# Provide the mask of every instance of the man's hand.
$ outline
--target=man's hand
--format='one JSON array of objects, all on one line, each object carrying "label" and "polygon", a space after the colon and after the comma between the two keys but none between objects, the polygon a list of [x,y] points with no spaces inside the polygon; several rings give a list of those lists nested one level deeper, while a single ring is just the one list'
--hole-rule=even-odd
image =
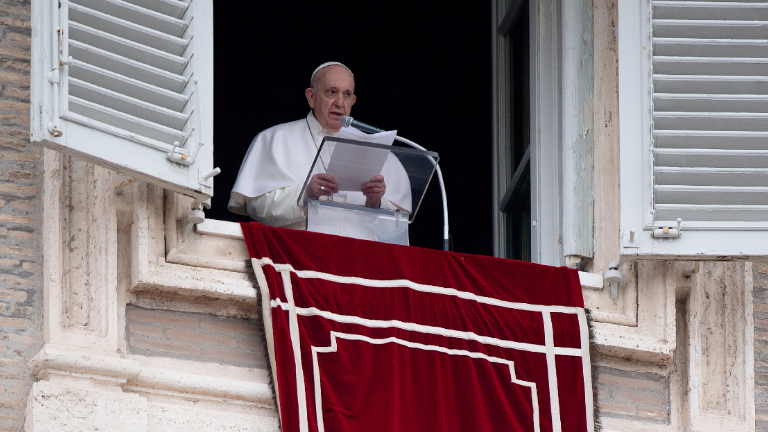
[{"label": "man's hand", "polygon": [[306,196],[313,199],[317,199],[321,196],[328,196],[338,192],[338,186],[333,176],[325,173],[317,174],[312,177],[307,188]]},{"label": "man's hand", "polygon": [[383,175],[376,175],[367,182],[363,184],[361,191],[366,197],[366,206],[373,208],[380,208],[381,204],[381,199],[385,193],[386,187]]}]

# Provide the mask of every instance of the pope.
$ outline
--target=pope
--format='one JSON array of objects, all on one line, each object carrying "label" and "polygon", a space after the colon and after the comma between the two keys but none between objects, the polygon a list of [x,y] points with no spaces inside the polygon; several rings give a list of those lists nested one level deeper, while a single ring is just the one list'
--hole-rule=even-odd
[{"label": "pope", "polygon": [[[356,101],[354,76],[349,68],[338,62],[329,62],[321,65],[311,74],[310,87],[305,90],[305,95],[311,110],[306,118],[272,127],[258,134],[249,147],[232,190],[228,208],[231,212],[247,215],[255,220],[269,225],[300,229],[305,229],[305,211],[298,203],[304,181],[324,137],[337,135],[342,128],[341,117],[349,114]],[[362,204],[368,207],[410,211],[410,190],[398,193],[393,191],[388,194],[383,175],[376,175],[363,185],[360,191]],[[306,198],[317,198],[338,193],[340,189],[333,176],[322,172],[313,176],[307,185]]]}]

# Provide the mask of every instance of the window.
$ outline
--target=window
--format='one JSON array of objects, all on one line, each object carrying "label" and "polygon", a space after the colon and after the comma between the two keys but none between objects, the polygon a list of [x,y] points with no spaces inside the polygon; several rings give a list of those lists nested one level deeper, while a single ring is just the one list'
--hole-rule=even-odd
[{"label": "window", "polygon": [[143,180],[159,183],[164,187],[203,199],[212,196],[213,159],[212,2],[208,0],[165,1],[65,0],[58,2],[35,0],[32,5],[33,27],[31,94],[31,140],[52,148],[68,152]]},{"label": "window", "polygon": [[561,202],[560,101],[559,84],[560,46],[557,5],[549,0],[514,0],[508,3],[500,0],[494,4],[494,35],[493,45],[494,67],[494,251],[495,255],[553,265],[563,265]]},{"label": "window", "polygon": [[506,154],[508,160],[503,162],[509,164],[512,175],[499,206],[505,221],[506,239],[505,257],[531,262],[531,202],[530,169],[530,64],[529,9],[528,0],[521,3],[515,2],[509,6],[498,32],[506,38],[509,49],[508,63],[509,77],[508,146]]},{"label": "window", "polygon": [[768,242],[768,124],[766,114],[768,65],[760,59],[765,58],[766,3],[734,4],[714,1],[695,5],[674,1],[651,5],[647,0],[619,1],[619,74],[621,233],[621,254],[639,256],[657,255],[706,258],[732,256],[765,256]]}]

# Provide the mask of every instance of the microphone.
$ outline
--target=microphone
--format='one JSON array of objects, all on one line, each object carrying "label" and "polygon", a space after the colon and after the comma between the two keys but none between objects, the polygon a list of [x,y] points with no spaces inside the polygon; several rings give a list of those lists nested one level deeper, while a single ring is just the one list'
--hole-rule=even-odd
[{"label": "microphone", "polygon": [[351,127],[367,133],[375,133],[384,132],[384,130],[364,123],[354,119],[349,116],[341,116],[341,122],[342,126],[347,127]]},{"label": "microphone", "polygon": [[[448,217],[447,195],[441,169],[435,160],[430,155],[428,157],[435,167],[440,186],[442,198],[444,223],[443,230],[444,237],[443,242],[443,250],[448,251],[450,248],[450,240]],[[361,131],[369,133],[375,133],[384,132],[384,130],[374,127],[356,120],[349,116],[342,116],[340,121],[343,127],[352,127]],[[410,140],[397,136],[396,135],[395,139],[419,150],[426,151],[425,148]]]}]

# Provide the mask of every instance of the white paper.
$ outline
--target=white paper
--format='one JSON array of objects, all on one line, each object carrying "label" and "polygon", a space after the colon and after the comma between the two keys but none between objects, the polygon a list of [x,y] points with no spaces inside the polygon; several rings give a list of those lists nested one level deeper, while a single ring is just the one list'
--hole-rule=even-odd
[{"label": "white paper", "polygon": [[[373,176],[380,175],[390,153],[390,150],[372,148],[363,146],[349,145],[342,143],[336,143],[329,163],[326,172],[334,177],[341,191],[360,191],[364,183],[368,182]],[[396,131],[390,131],[373,134],[367,134],[351,128],[343,128],[337,136],[341,138],[386,145],[391,145],[395,139]]]}]

